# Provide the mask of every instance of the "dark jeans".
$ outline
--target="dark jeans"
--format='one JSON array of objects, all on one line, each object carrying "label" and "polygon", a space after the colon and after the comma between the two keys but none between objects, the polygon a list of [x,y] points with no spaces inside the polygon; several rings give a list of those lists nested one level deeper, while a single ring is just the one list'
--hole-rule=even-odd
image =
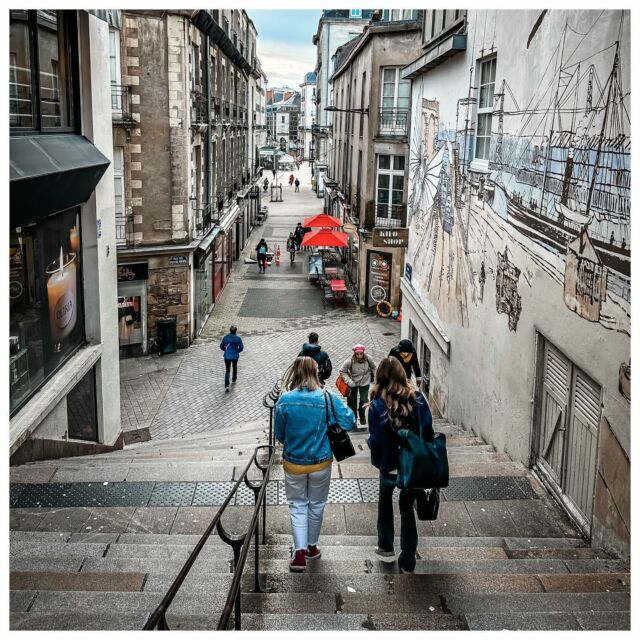
[{"label": "dark jeans", "polygon": [[[400,540],[401,552],[398,559],[399,566],[406,571],[414,571],[416,562],[416,552],[418,539],[415,515],[414,511],[415,491],[400,489],[399,503],[401,522]],[[394,550],[394,523],[393,492],[395,488],[396,474],[387,474],[380,472],[377,530],[378,534],[378,545],[382,550],[390,551]]]},{"label": "dark jeans", "polygon": [[347,401],[349,408],[351,408],[357,420],[359,416],[362,423],[366,421],[366,414],[362,406],[367,403],[370,385],[366,385],[364,386],[352,388],[348,397]]},{"label": "dark jeans", "polygon": [[257,259],[259,268],[259,271],[265,271],[266,255],[258,255]]},{"label": "dark jeans", "polygon": [[225,388],[229,387],[230,381],[229,382],[230,370],[233,365],[233,375],[232,379],[234,383],[237,379],[237,370],[238,360],[231,360],[224,358],[225,366]]}]

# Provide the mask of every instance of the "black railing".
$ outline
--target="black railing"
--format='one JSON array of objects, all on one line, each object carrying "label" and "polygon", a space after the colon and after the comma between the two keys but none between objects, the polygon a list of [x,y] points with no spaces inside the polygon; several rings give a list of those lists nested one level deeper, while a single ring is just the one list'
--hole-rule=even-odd
[{"label": "black railing", "polygon": [[211,96],[211,116],[212,120],[217,121],[220,119],[220,100],[216,97]]},{"label": "black railing", "polygon": [[380,136],[406,136],[407,134],[409,113],[408,109],[386,108],[380,108],[378,115],[379,119],[378,130]]},{"label": "black railing", "polygon": [[131,87],[127,86],[111,84],[111,97],[112,119],[114,123],[133,123],[132,108]]},{"label": "black railing", "polygon": [[195,91],[191,91],[191,125],[199,125],[207,123],[207,102],[205,97],[202,93]]},{"label": "black railing", "polygon": [[222,101],[223,107],[223,114],[226,119],[228,119],[230,114],[230,106],[228,101]]},{"label": "black railing", "polygon": [[275,446],[275,436],[273,426],[273,416],[276,403],[280,395],[281,390],[279,381],[274,386],[271,391],[266,394],[263,398],[263,406],[269,409],[269,444]]},{"label": "black railing", "polygon": [[[215,529],[223,542],[231,546],[233,550],[234,561],[233,565],[234,575],[223,610],[217,625],[217,630],[229,630],[229,622],[233,612],[234,618],[233,629],[241,630],[241,582],[252,539],[254,543],[254,592],[261,594],[259,564],[259,552],[261,544],[265,543],[266,490],[275,453],[275,447],[269,444],[256,447],[252,457],[239,478],[219,509],[160,603],[144,625],[143,630],[170,630],[166,617],[169,608],[207,541]],[[222,525],[221,520],[226,508],[235,496],[242,482],[254,492],[254,508],[251,520],[245,534],[234,536],[229,535]],[[256,486],[248,480],[249,469],[254,465],[262,472],[262,483]],[[258,460],[258,451],[267,449],[270,454],[265,465]],[[260,542],[258,519],[261,509],[263,513],[263,524],[262,541]]]},{"label": "black railing", "polygon": [[133,215],[129,214],[116,214],[115,218],[116,236],[116,247],[130,247],[133,243]]},{"label": "black railing", "polygon": [[213,210],[210,204],[206,203],[202,208],[197,208],[195,211],[194,224],[194,237],[202,237],[208,233],[215,224],[219,222],[219,214],[217,208]]},{"label": "black railing", "polygon": [[389,205],[391,204],[378,203],[376,206],[376,210],[375,227],[404,227],[406,224],[406,205]]}]

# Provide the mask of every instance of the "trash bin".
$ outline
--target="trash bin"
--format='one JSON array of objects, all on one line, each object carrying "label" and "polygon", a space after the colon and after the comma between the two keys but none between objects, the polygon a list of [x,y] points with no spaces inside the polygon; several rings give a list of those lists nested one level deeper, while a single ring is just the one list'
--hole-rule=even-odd
[{"label": "trash bin", "polygon": [[177,334],[175,317],[170,317],[157,320],[157,335],[159,351],[160,355],[165,354],[174,353],[176,350]]}]

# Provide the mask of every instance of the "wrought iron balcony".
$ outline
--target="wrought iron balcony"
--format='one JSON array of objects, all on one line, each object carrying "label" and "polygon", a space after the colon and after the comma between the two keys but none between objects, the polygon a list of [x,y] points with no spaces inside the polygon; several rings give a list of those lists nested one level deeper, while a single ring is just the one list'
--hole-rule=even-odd
[{"label": "wrought iron balcony", "polygon": [[222,101],[223,109],[223,114],[224,118],[228,120],[230,115],[230,105],[228,101]]},{"label": "wrought iron balcony", "polygon": [[383,203],[377,203],[375,210],[376,214],[375,221],[375,227],[402,227],[406,226],[406,205],[394,205]]},{"label": "wrought iron balcony", "polygon": [[115,218],[116,236],[116,247],[124,248],[133,246],[134,230],[133,214],[116,214]]},{"label": "wrought iron balcony", "polygon": [[194,238],[200,238],[206,235],[219,220],[218,210],[212,210],[212,206],[209,203],[205,203],[201,208],[195,208],[194,225]]},{"label": "wrought iron balcony", "polygon": [[207,102],[205,96],[201,93],[197,91],[191,91],[191,126],[197,126],[207,124]]},{"label": "wrought iron balcony", "polygon": [[388,108],[380,108],[378,114],[378,135],[383,136],[397,136],[406,137],[407,135],[409,113],[408,109]]},{"label": "wrought iron balcony", "polygon": [[220,119],[221,111],[221,107],[219,98],[212,96],[211,99],[211,120],[217,123]]},{"label": "wrought iron balcony", "polygon": [[132,110],[131,87],[122,85],[111,84],[111,91],[112,120],[114,124],[122,126],[134,126],[135,122],[132,115]]}]

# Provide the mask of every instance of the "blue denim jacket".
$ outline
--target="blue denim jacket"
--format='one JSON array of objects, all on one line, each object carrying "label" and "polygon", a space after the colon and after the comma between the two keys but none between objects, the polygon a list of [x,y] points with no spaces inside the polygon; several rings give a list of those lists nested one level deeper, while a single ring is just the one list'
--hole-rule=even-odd
[{"label": "blue denim jacket", "polygon": [[346,431],[352,430],[356,425],[354,414],[337,395],[321,389],[310,391],[303,389],[283,393],[277,401],[275,411],[275,437],[283,446],[283,459],[295,464],[310,465],[331,460],[333,456],[327,434],[327,421],[324,395],[327,395],[330,422],[334,422],[331,406],[333,406],[336,421]]},{"label": "blue denim jacket", "polygon": [[239,352],[243,351],[244,346],[242,340],[238,335],[229,333],[223,338],[220,344],[220,349],[224,351],[224,359],[229,360],[239,360]]},{"label": "blue denim jacket", "polygon": [[[369,435],[368,444],[371,451],[371,464],[385,474],[394,470],[398,469],[399,461],[398,451],[400,444],[394,430],[390,424],[387,405],[382,398],[378,396],[370,404],[368,413]],[[432,415],[427,400],[421,392],[417,392],[413,410],[413,414],[417,420],[412,430],[416,431],[419,424],[422,429],[423,437],[427,440],[434,438],[434,432],[432,424]],[[410,428],[409,424],[404,428]]]}]

